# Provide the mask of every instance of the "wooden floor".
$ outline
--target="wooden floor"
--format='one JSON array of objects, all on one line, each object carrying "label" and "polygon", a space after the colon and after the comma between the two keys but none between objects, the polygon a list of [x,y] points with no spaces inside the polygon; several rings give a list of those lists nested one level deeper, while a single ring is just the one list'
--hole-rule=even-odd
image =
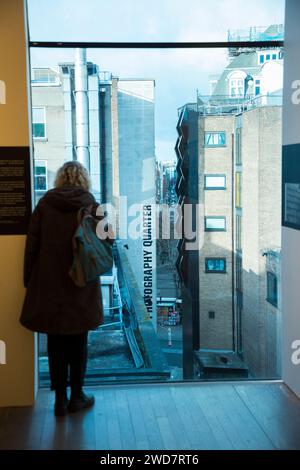
[{"label": "wooden floor", "polygon": [[300,449],[300,401],[281,383],[259,384],[247,384],[226,384],[109,386],[89,389],[96,395],[96,404],[94,408],[87,411],[57,419],[53,413],[54,393],[41,389],[35,408],[0,408],[0,449],[94,449],[123,450],[141,449],[145,450],[182,449],[190,450],[215,449]]}]

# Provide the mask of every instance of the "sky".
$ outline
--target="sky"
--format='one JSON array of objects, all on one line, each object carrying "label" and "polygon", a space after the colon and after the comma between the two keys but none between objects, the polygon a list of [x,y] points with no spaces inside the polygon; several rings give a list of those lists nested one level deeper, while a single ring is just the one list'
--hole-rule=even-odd
[{"label": "sky", "polygon": [[[284,22],[284,0],[253,0],[249,2],[242,0],[71,0],[28,0],[29,23],[30,39],[34,41],[135,41],[139,42],[154,41],[226,41],[228,29],[248,28],[250,26],[267,26],[271,24],[280,24]],[[221,73],[227,63],[227,51],[222,49],[88,49],[87,59],[96,63],[102,71],[109,71],[121,78],[153,78],[156,84],[155,97],[155,115],[156,155],[159,160],[175,160],[174,146],[177,136],[176,128],[178,108],[189,102],[195,102],[197,90],[203,95],[209,94],[209,75]],[[56,66],[60,62],[74,60],[74,51],[70,49],[39,49],[33,48],[31,54],[31,66]]]}]

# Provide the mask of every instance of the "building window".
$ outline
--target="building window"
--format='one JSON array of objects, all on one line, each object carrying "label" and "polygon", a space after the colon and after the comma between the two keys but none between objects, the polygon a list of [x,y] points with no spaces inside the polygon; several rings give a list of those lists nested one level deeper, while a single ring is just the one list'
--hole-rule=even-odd
[{"label": "building window", "polygon": [[205,175],[205,183],[204,188],[207,190],[224,190],[226,187],[226,176],[224,175]]},{"label": "building window", "polygon": [[225,132],[221,131],[223,132],[205,132],[205,146],[208,147],[214,147],[225,146],[226,144],[226,136]]},{"label": "building window", "polygon": [[259,95],[260,93],[260,79],[256,79],[255,82],[255,96]]},{"label": "building window", "polygon": [[53,70],[49,68],[34,68],[32,71],[32,83],[35,84],[59,85],[60,84],[59,77],[58,73]]},{"label": "building window", "polygon": [[242,163],[242,156],[241,139],[241,128],[237,128],[236,131],[236,163],[237,165],[241,165]]},{"label": "building window", "polygon": [[235,202],[236,208],[241,208],[242,206],[242,173],[238,172],[236,172],[235,177]]},{"label": "building window", "polygon": [[45,108],[43,107],[34,107],[32,111],[32,117],[33,137],[36,139],[45,139],[46,135],[45,113]]},{"label": "building window", "polygon": [[206,216],[205,219],[205,230],[208,231],[226,231],[226,218],[222,216],[223,217],[215,216]]},{"label": "building window", "polygon": [[245,82],[244,78],[231,78],[230,81],[230,97],[233,98],[239,97],[237,98],[243,98],[244,96],[244,86]]},{"label": "building window", "polygon": [[281,59],[282,57],[282,51],[277,52],[273,52],[269,51],[271,52],[266,52],[259,54],[258,59],[259,64],[261,65],[265,63],[267,61]]},{"label": "building window", "polygon": [[37,160],[35,161],[34,172],[34,181],[35,191],[47,191],[48,186],[47,179],[47,161]]},{"label": "building window", "polygon": [[273,305],[273,306],[278,307],[278,283],[276,275],[270,272],[267,272],[267,298],[266,300]]},{"label": "building window", "polygon": [[208,273],[226,273],[226,259],[224,258],[205,258],[205,272]]}]

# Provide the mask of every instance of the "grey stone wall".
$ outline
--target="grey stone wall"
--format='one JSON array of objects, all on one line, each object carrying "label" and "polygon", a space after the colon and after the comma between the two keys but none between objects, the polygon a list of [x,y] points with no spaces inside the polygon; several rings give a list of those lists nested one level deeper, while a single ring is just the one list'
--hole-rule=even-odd
[{"label": "grey stone wall", "polygon": [[243,300],[243,329],[244,359],[249,365],[251,372],[257,377],[264,377],[273,376],[279,373],[280,366],[278,325],[281,321],[280,305],[277,309],[267,302],[267,276],[266,257],[262,254],[273,249],[280,249],[281,243],[281,107],[262,107],[244,113],[242,120],[243,195]]}]

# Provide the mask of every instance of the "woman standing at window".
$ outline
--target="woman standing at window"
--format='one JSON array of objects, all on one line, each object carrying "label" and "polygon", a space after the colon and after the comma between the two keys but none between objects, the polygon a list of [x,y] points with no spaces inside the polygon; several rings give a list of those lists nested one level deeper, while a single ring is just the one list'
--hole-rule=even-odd
[{"label": "woman standing at window", "polygon": [[[90,407],[94,404],[94,396],[83,393],[83,385],[87,359],[87,339],[88,331],[96,328],[103,322],[103,311],[100,281],[91,282],[85,287],[76,287],[68,273],[73,260],[72,237],[77,226],[77,212],[82,207],[93,207],[92,212],[96,213],[97,205],[93,195],[89,192],[90,186],[88,171],[78,162],[72,161],[64,164],[57,172],[54,189],[50,190],[41,198],[33,212],[26,242],[24,266],[24,284],[27,290],[20,320],[21,324],[30,330],[48,334],[48,350],[51,387],[56,392],[55,413],[58,416]],[[71,387],[71,396],[69,401],[67,393],[68,373]]]}]

